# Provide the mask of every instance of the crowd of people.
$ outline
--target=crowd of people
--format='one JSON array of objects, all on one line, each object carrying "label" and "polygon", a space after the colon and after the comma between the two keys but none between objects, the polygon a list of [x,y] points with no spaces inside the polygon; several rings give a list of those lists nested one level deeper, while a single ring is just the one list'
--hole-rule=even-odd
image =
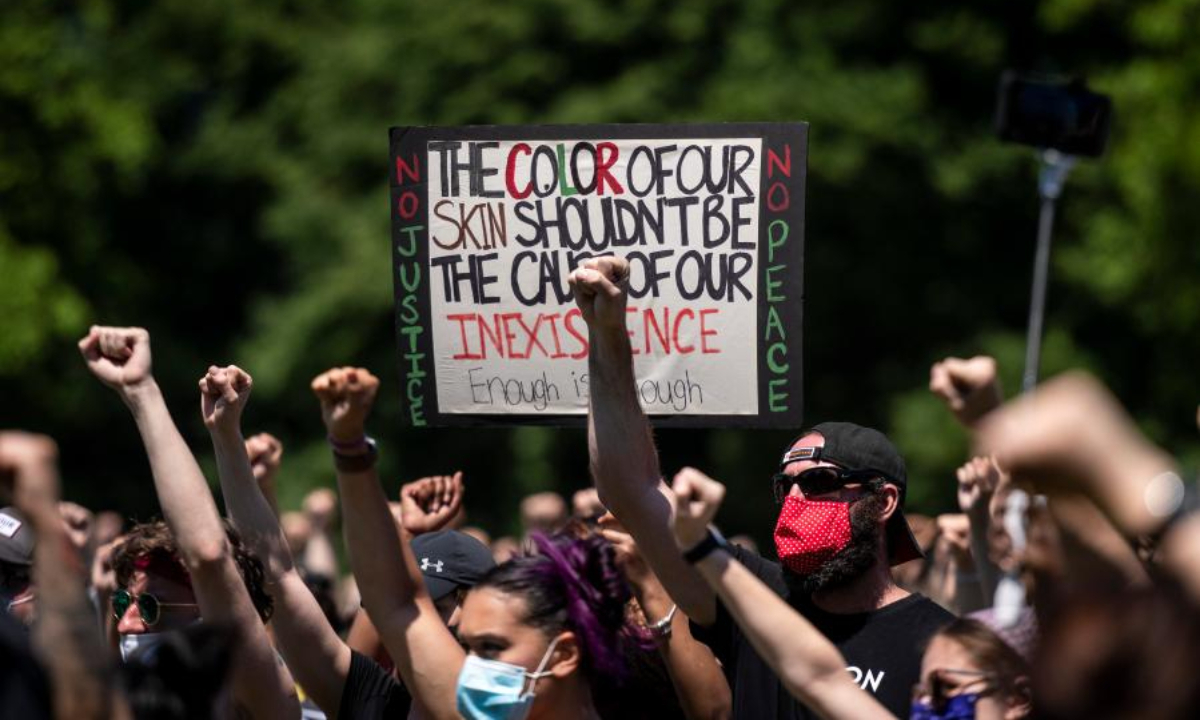
[{"label": "crowd of people", "polygon": [[[733,483],[775,505],[774,553],[760,553],[749,538],[726,540],[715,524],[727,486],[691,466],[663,475],[648,419],[637,401],[626,321],[626,264],[605,256],[587,261],[568,278],[590,332],[588,446],[593,487],[567,500],[551,492],[530,496],[520,506],[524,536],[494,538],[464,522],[462,473],[415,479],[390,502],[375,471],[379,448],[367,431],[379,380],[363,367],[333,367],[311,385],[326,431],[337,488],[310,493],[301,512],[280,512],[274,491],[284,448],[268,434],[245,437],[240,418],[251,396],[253,377],[239,366],[209,367],[198,382],[202,418],[212,440],[224,517],[154,378],[150,334],[139,328],[93,327],[78,345],[88,369],[126,404],[144,444],[162,520],[128,526],[114,512],[94,513],[61,499],[54,440],[18,430],[0,433],[0,694],[0,716],[16,718],[656,718],[1183,718],[1200,714],[1200,686],[1188,677],[1200,650],[1200,499],[1171,456],[1144,437],[1105,388],[1091,376],[1069,373],[1005,404],[992,358],[947,359],[931,367],[930,389],[971,433],[977,457],[964,458],[955,480],[960,513],[925,518],[903,511],[910,480],[902,455],[883,433],[848,421],[822,421]],[[344,574],[330,534],[340,523],[350,567]]]}]

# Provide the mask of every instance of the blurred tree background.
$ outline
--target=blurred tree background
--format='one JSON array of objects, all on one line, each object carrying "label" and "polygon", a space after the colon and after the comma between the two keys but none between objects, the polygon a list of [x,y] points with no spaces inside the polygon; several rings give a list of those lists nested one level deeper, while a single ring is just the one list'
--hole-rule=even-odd
[{"label": "blurred tree background", "polygon": [[[925,389],[930,363],[947,355],[996,354],[1008,394],[1018,391],[1036,225],[1036,163],[1032,151],[996,142],[990,125],[1001,70],[1085,75],[1093,89],[1112,95],[1118,112],[1107,157],[1078,166],[1059,205],[1043,374],[1082,365],[1106,380],[1152,436],[1194,465],[1200,458],[1195,424],[1200,350],[1200,201],[1200,0],[992,0],[981,3],[753,0],[518,0],[485,4],[455,0],[89,1],[8,0],[0,35],[0,423],[51,433],[62,445],[67,497],[145,519],[157,510],[134,426],[116,398],[89,377],[73,346],[90,323],[146,325],[154,335],[155,366],[181,428],[203,459],[211,454],[198,414],[195,382],[208,364],[238,363],[257,378],[245,429],[275,432],[286,444],[281,501],[294,508],[308,489],[333,480],[309,379],[332,364],[365,364],[386,382],[373,427],[384,442],[383,469],[391,490],[403,479],[461,466],[468,473],[470,518],[495,533],[514,530],[518,498],[535,489],[573,490],[587,483],[585,438],[578,429],[403,430],[395,371],[387,191],[387,128],[395,124],[788,121],[811,122],[807,229],[805,387],[807,420],[848,418],[889,431],[910,460],[910,506],[931,513],[953,505],[953,469],[967,458],[969,440]],[[788,432],[665,431],[658,434],[665,472],[691,463],[736,486],[722,517],[726,527],[768,540],[774,517],[766,483]]]}]

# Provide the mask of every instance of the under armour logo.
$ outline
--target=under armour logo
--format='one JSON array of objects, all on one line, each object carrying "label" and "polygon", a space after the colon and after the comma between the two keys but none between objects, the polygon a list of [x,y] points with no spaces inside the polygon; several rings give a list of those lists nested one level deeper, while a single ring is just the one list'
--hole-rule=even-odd
[{"label": "under armour logo", "polygon": [[443,561],[431,562],[429,558],[422,558],[420,568],[423,572],[433,568],[436,573],[441,573],[443,569]]}]

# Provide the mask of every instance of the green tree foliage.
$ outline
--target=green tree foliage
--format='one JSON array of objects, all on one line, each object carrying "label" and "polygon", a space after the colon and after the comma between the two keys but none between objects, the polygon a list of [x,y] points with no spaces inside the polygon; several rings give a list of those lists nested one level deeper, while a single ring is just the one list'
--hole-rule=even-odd
[{"label": "green tree foliage", "polygon": [[[389,481],[459,466],[468,472],[470,513],[496,530],[510,529],[518,497],[532,489],[580,487],[586,482],[586,450],[580,430],[403,430],[394,373],[386,173],[387,127],[420,124],[804,120],[811,123],[807,232],[805,360],[807,418],[848,418],[887,429],[910,458],[913,503],[929,511],[952,503],[951,471],[968,453],[968,440],[924,390],[929,363],[948,354],[996,353],[1011,395],[1018,387],[1037,207],[1033,153],[991,139],[996,77],[1004,69],[1086,74],[1096,89],[1113,95],[1119,115],[1107,158],[1080,165],[1067,188],[1057,229],[1044,369],[1088,365],[1110,383],[1158,441],[1194,458],[1198,343],[1200,246],[1193,236],[1200,211],[1199,4],[1196,0],[888,3],[875,0],[799,3],[782,0],[523,0],[507,3],[289,0],[137,3],[121,0],[53,4],[11,0],[0,28],[0,312],[0,423],[51,431],[64,446],[69,493],[98,507],[115,506],[143,516],[154,510],[136,435],[117,402],[84,375],[72,342],[92,322],[147,325],[154,334],[156,363],[176,416],[197,449],[208,449],[195,412],[195,380],[209,363],[237,362],[257,377],[247,429],[277,432],[290,448],[281,484],[286,506],[330,476],[308,380],[331,364],[367,364],[386,377],[377,425]],[[767,537],[771,514],[765,484],[788,432],[661,432],[664,470],[695,463],[745,490],[731,495],[727,525]]]}]

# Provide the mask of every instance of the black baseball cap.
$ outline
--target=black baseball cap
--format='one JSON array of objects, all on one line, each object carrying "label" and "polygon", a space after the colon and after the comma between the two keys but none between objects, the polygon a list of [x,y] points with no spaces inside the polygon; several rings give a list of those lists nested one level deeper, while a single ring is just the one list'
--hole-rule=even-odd
[{"label": "black baseball cap", "polygon": [[[886,529],[891,565],[898,565],[924,556],[903,513],[907,487],[907,475],[905,462],[897,449],[885,435],[877,430],[847,422],[825,422],[807,430],[789,444],[780,465],[781,471],[786,465],[799,460],[826,461],[850,470],[872,470],[899,489],[900,506],[888,521]],[[824,440],[823,447],[807,448],[793,448],[800,438],[812,433],[820,434]]]},{"label": "black baseball cap", "polygon": [[18,565],[30,566],[33,564],[34,536],[23,515],[15,507],[6,507],[0,510],[0,561]]},{"label": "black baseball cap", "polygon": [[473,587],[483,575],[496,566],[491,551],[477,539],[456,530],[444,530],[417,536],[412,540],[412,550],[423,575],[427,589],[432,599],[437,600],[462,587]]}]

